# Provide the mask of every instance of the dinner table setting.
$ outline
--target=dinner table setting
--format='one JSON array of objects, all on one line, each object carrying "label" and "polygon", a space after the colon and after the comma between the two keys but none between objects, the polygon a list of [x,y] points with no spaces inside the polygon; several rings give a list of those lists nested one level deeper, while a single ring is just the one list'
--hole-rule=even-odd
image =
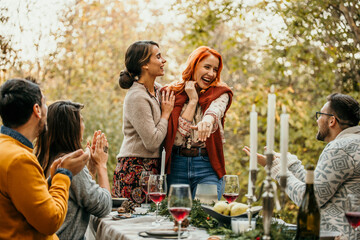
[{"label": "dinner table setting", "polygon": [[[283,208],[287,178],[286,173],[289,129],[289,116],[284,105],[280,118],[280,150],[281,156],[280,161],[281,167],[280,171],[279,192],[276,184],[271,177],[271,168],[274,155],[274,138],[276,97],[273,86],[268,96],[266,152],[266,165],[265,169],[266,175],[259,192],[256,191],[257,167],[257,136],[258,132],[256,108],[254,104],[250,113],[250,147],[249,170],[247,192],[246,196],[239,196],[240,192],[239,179],[238,175],[224,175],[222,183],[222,196],[225,201],[218,201],[217,189],[216,185],[198,183],[194,200],[192,198],[190,186],[186,184],[175,184],[167,186],[165,170],[165,151],[162,152],[160,174],[152,174],[143,170],[140,181],[142,189],[146,195],[146,202],[141,207],[137,207],[125,198],[113,198],[113,210],[107,217],[99,218],[92,216],[86,234],[86,240],[99,239],[103,240],[110,239],[197,239],[213,240],[221,239],[292,240],[295,236],[298,225],[286,223],[281,219],[274,217],[274,210],[281,211]],[[330,232],[320,231],[320,240],[343,240],[348,239],[337,232]],[[244,198],[248,199],[246,203],[240,203]],[[153,204],[148,204],[148,196]]]}]

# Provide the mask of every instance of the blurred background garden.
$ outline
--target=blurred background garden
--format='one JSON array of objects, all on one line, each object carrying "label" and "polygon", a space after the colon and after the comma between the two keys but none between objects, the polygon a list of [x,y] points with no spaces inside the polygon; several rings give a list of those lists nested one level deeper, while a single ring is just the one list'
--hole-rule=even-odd
[{"label": "blurred background garden", "polygon": [[[106,134],[110,144],[108,168],[108,176],[112,180],[117,156],[122,140],[122,104],[126,91],[118,87],[118,76],[124,65],[125,50],[133,42],[139,40],[152,40],[157,41],[166,60],[165,76],[157,80],[163,85],[179,79],[188,55],[198,46],[205,45],[212,47],[223,55],[224,69],[221,77],[234,91],[233,103],[227,115],[225,125],[225,156],[227,173],[239,175],[241,190],[239,201],[246,203],[249,159],[242,150],[243,146],[249,145],[249,113],[254,103],[259,114],[259,147],[258,151],[263,152],[266,136],[266,124],[267,96],[270,86],[274,85],[277,98],[275,151],[279,151],[279,123],[282,106],[286,106],[290,119],[289,151],[297,156],[305,163],[315,163],[326,143],[316,141],[317,125],[314,115],[324,104],[327,95],[334,92],[349,94],[360,101],[360,1],[354,0],[155,0],[0,0],[0,83],[15,77],[32,77],[40,83],[49,104],[56,100],[67,99],[85,104],[82,112],[86,127],[83,145],[92,137],[94,130],[100,129]],[[297,209],[289,199],[286,206],[289,221]],[[258,191],[265,174],[263,169],[259,168],[258,179]]]}]

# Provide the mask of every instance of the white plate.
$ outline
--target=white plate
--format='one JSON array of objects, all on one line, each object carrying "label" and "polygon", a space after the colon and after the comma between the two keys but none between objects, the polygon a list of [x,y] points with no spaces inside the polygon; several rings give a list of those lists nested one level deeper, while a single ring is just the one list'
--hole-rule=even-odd
[{"label": "white plate", "polygon": [[[177,232],[172,229],[153,229],[145,231],[146,234],[153,236],[177,236],[178,234],[178,232]],[[180,235],[184,234],[184,233],[183,229],[180,234]]]}]

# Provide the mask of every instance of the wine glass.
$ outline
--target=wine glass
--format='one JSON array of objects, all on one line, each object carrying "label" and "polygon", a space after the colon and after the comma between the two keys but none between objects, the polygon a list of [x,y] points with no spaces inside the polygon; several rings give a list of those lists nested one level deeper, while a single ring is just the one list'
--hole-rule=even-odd
[{"label": "wine glass", "polygon": [[158,225],[160,222],[158,219],[158,207],[161,201],[166,197],[167,187],[166,179],[166,175],[155,175],[151,174],[148,181],[148,193],[150,198],[156,205],[156,219],[154,225]]},{"label": "wine glass", "polygon": [[[357,239],[357,233],[359,229],[360,223],[360,194],[349,194],[346,199],[345,206],[345,215],[349,223],[352,227],[354,229],[355,237],[354,239]],[[351,239],[351,231],[349,231],[349,239]]]},{"label": "wine glass", "polygon": [[224,188],[223,196],[227,201],[229,204],[236,200],[237,196],[238,198],[240,188],[239,185],[239,180],[237,175],[225,175],[223,181],[223,190]]},{"label": "wine glass", "polygon": [[139,183],[142,189],[146,196],[145,203],[146,206],[148,206],[148,182],[149,178],[152,173],[152,171],[148,171],[144,170],[141,173],[140,179]]},{"label": "wine glass", "polygon": [[168,207],[169,211],[174,218],[175,218],[178,223],[178,239],[180,239],[181,226],[181,222],[188,216],[191,210],[192,204],[192,199],[190,190],[190,186],[187,184],[172,184],[170,188],[168,202]]},{"label": "wine glass", "polygon": [[215,201],[215,204],[218,200],[217,187],[217,185],[213,184],[198,184],[196,188],[196,192],[195,197],[196,199],[200,200],[201,203],[209,205],[213,204]]}]

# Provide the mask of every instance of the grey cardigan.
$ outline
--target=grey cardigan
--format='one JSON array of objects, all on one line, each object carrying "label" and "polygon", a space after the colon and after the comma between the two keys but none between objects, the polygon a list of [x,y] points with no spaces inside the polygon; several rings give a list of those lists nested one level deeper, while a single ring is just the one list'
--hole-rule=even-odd
[{"label": "grey cardigan", "polygon": [[56,233],[60,240],[72,240],[83,239],[88,225],[91,214],[97,217],[103,217],[111,212],[112,204],[112,199],[109,191],[99,186],[92,178],[86,165],[83,170],[73,177],[71,184],[69,193],[68,208],[67,214],[64,223]]},{"label": "grey cardigan", "polygon": [[[124,138],[119,153],[116,157],[131,157],[154,158],[160,158],[160,146],[166,136],[168,123],[166,119],[161,118],[161,107],[158,99],[157,99],[148,92],[144,85],[135,82],[128,91],[123,104],[123,130]],[[159,84],[155,83],[156,88],[161,88]]]}]

